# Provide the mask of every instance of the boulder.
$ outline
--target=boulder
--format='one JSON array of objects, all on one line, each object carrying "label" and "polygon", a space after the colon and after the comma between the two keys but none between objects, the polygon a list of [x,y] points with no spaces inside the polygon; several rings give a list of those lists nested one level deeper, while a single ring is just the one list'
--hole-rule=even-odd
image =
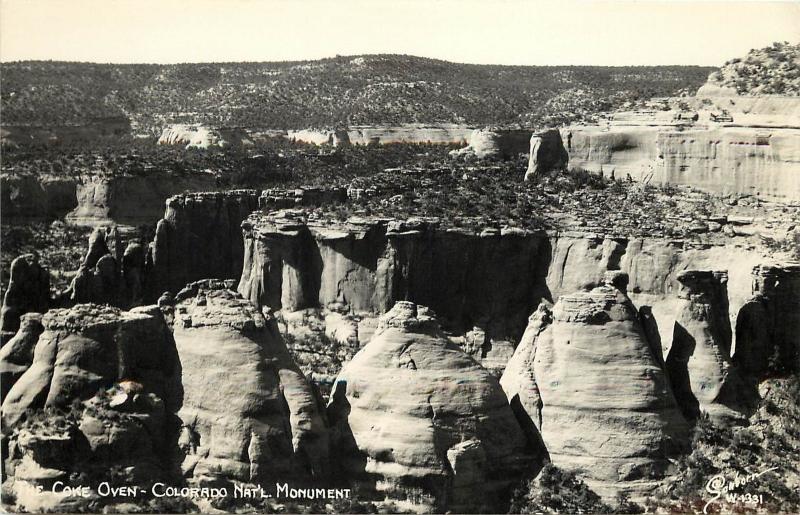
[{"label": "boulder", "polygon": [[545,131],[532,134],[530,141],[530,155],[528,168],[524,178],[525,181],[533,180],[536,177],[546,173],[552,170],[562,169],[566,169],[569,161],[569,154],[564,147],[560,132],[556,129],[550,129]]},{"label": "boulder", "polygon": [[273,320],[267,321],[255,306],[227,287],[233,286],[220,281],[203,281],[189,285],[176,295],[174,310],[174,335],[182,370],[183,400],[178,414],[182,427],[179,443],[183,457],[182,469],[185,476],[202,483],[218,480],[261,481],[321,478],[327,474],[328,444],[327,435],[315,392],[290,357]]},{"label": "boulder", "polygon": [[727,271],[687,270],[678,274],[677,278],[681,286],[678,296],[680,301],[674,329],[672,345],[666,360],[667,369],[677,399],[685,416],[690,420],[695,420],[704,413],[719,421],[740,419],[746,417],[757,394],[752,387],[745,384],[738,370],[732,365],[730,357],[731,333],[727,301]]},{"label": "boulder", "polygon": [[34,254],[25,254],[13,260],[10,267],[10,277],[0,312],[0,331],[3,343],[13,336],[20,327],[20,317],[24,314],[30,312],[44,313],[48,308],[50,297],[49,274],[38,262],[38,257]]},{"label": "boulder", "polygon": [[411,302],[401,301],[381,317],[374,337],[343,369],[333,386],[328,411],[333,430],[336,453],[334,461],[362,494],[375,499],[407,500],[426,509],[459,512],[503,510],[503,500],[513,482],[526,472],[535,473],[537,449],[531,449],[496,379],[443,335],[432,312]]},{"label": "boulder", "polygon": [[624,291],[628,276],[613,271],[608,275],[604,284],[588,291],[562,296],[551,310],[542,305],[532,317],[527,331],[501,380],[512,404],[525,411],[532,423],[538,427],[553,464],[564,469],[577,471],[592,488],[605,498],[612,498],[621,491],[637,496],[655,488],[657,479],[666,473],[670,457],[682,451],[688,439],[688,426],[678,407],[665,374],[646,337],[637,312]]}]

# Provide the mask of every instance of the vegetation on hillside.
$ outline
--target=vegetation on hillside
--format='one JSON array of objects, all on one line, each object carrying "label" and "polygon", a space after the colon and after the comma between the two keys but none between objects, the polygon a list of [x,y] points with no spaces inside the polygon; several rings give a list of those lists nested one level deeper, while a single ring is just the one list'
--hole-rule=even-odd
[{"label": "vegetation on hillside", "polygon": [[115,118],[129,118],[135,134],[157,135],[168,123],[199,122],[218,127],[239,127],[284,129],[413,123],[444,123],[535,126],[583,119],[631,100],[672,95],[685,88],[699,88],[711,68],[687,66],[644,67],[610,67],[594,66],[566,67],[471,65],[400,55],[369,55],[297,62],[152,65],[141,64],[129,65],[31,61],[3,63],[0,68],[4,124],[80,125]]},{"label": "vegetation on hillside", "polygon": [[750,50],[744,58],[736,58],[726,62],[721,69],[712,73],[709,77],[709,81],[722,86],[736,89],[739,94],[748,95],[769,94],[790,95],[795,96],[800,94],[800,44],[793,45],[787,42],[777,42],[765,48]]}]

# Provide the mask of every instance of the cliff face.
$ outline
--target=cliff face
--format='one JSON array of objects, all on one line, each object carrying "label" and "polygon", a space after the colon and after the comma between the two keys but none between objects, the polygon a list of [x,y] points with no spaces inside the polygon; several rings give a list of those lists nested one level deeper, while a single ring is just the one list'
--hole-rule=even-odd
[{"label": "cliff face", "polygon": [[155,237],[148,251],[146,274],[145,297],[152,301],[165,291],[177,292],[187,283],[209,277],[223,279],[241,276],[243,241],[241,223],[251,212],[257,209],[260,192],[253,190],[240,190],[222,193],[198,193],[168,198],[166,212],[157,225]]},{"label": "cliff face", "polygon": [[407,500],[430,509],[463,512],[502,511],[502,497],[520,475],[537,470],[524,435],[496,379],[443,336],[433,315],[427,308],[408,302],[399,302],[381,318],[374,339],[345,366],[334,385],[328,409],[341,456],[337,461],[344,473],[353,478],[359,491],[375,492],[392,500]]},{"label": "cliff face", "polygon": [[[800,200],[800,186],[795,178],[800,172],[800,99],[784,97],[726,97],[687,100],[701,119],[687,126],[672,120],[666,120],[658,113],[643,113],[626,120],[623,112],[605,126],[574,126],[562,130],[572,165],[596,172],[602,169],[607,174],[613,171],[618,179],[630,174],[631,178],[665,184],[683,184],[714,193],[758,194],[763,197],[781,200]],[[714,118],[724,111],[730,111],[733,121],[719,122]]]},{"label": "cliff face", "polygon": [[759,253],[725,247],[695,248],[683,243],[660,239],[615,239],[581,234],[550,235],[513,230],[475,232],[440,228],[436,220],[396,221],[353,218],[347,222],[311,221],[300,211],[280,211],[269,214],[253,214],[244,224],[244,267],[237,291],[255,303],[285,312],[316,308],[355,313],[367,317],[386,312],[398,299],[424,302],[436,310],[447,330],[454,333],[478,360],[498,360],[501,369],[526,326],[528,315],[542,299],[554,301],[564,294],[600,285],[607,270],[620,270],[629,274],[631,295],[635,304],[652,306],[664,354],[669,350],[676,313],[677,274],[683,269],[716,263],[729,268],[732,313],[750,296],[751,268],[764,258]]},{"label": "cliff face", "polygon": [[601,495],[612,498],[618,490],[639,494],[657,485],[653,480],[666,472],[669,457],[679,452],[688,439],[688,427],[673,396],[657,349],[648,341],[637,312],[625,294],[627,275],[612,271],[605,284],[589,291],[562,296],[551,310],[544,305],[533,315],[525,335],[501,380],[512,405],[526,414],[539,430],[552,462],[562,468],[581,471],[584,478]]},{"label": "cliff face", "polygon": [[69,222],[82,225],[136,225],[155,222],[164,214],[164,202],[170,196],[187,191],[200,191],[214,189],[216,179],[211,175],[182,176],[169,173],[159,173],[147,176],[85,174],[77,177],[42,176],[5,174],[0,178],[2,185],[2,216],[4,220],[65,218]]},{"label": "cliff face", "polygon": [[38,176],[23,174],[2,174],[0,178],[0,193],[2,194],[1,215],[4,221],[46,218],[58,218],[62,217],[77,207],[77,180],[73,178],[66,178],[46,175]]}]

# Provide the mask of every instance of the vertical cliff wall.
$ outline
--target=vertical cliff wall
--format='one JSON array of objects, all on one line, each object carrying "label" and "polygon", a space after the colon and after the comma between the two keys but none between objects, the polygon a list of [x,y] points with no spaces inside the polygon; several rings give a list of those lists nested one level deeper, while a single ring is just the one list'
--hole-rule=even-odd
[{"label": "vertical cliff wall", "polygon": [[526,327],[528,316],[542,300],[556,301],[560,296],[602,284],[606,270],[626,271],[630,278],[629,293],[635,305],[650,305],[664,356],[670,348],[677,310],[678,274],[688,268],[728,268],[730,309],[734,315],[751,294],[751,269],[766,258],[757,251],[734,247],[699,245],[663,239],[628,239],[576,233],[562,234],[531,233],[514,229],[477,231],[443,228],[436,219],[398,221],[354,218],[347,222],[307,220],[302,211],[282,211],[253,215],[243,224],[245,253],[239,292],[257,304],[286,312],[318,308],[373,317],[386,311],[396,300],[408,300],[429,304],[439,315],[446,330],[469,340],[477,359],[497,359],[503,366]]},{"label": "vertical cliff wall", "polygon": [[147,299],[154,300],[165,291],[177,292],[187,283],[206,278],[235,278],[241,275],[244,248],[241,223],[251,212],[257,209],[260,192],[255,190],[240,190],[222,193],[201,193],[176,196],[168,199],[166,212],[163,219],[158,222],[155,237],[149,247],[145,290]]},{"label": "vertical cliff wall", "polygon": [[655,183],[687,185],[710,192],[723,194],[736,193],[759,195],[767,198],[797,200],[800,196],[800,129],[777,127],[728,127],[716,126],[681,129],[671,126],[632,126],[612,125],[608,127],[571,127],[562,131],[570,157],[570,165],[597,172],[602,169],[607,175],[613,170],[617,178],[625,178],[627,174],[638,180],[650,180]]}]

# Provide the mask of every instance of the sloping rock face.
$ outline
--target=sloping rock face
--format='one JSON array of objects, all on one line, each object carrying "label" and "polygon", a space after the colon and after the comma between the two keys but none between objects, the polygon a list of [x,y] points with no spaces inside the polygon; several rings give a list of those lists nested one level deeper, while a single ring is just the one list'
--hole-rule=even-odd
[{"label": "sloping rock face", "polygon": [[41,322],[42,313],[26,313],[20,319],[20,326],[17,332],[0,350],[0,403],[14,384],[30,366],[33,360],[34,348],[43,329]]},{"label": "sloping rock face", "polygon": [[524,178],[526,181],[531,180],[540,175],[556,169],[566,169],[569,162],[569,154],[565,148],[563,142],[560,132],[556,129],[551,129],[546,131],[533,134],[530,140],[530,153],[528,169]]},{"label": "sloping rock face", "polygon": [[686,417],[690,420],[695,420],[705,413],[718,420],[737,419],[747,415],[757,394],[752,385],[746,384],[739,372],[732,364],[730,359],[731,335],[726,290],[727,272],[686,270],[677,276],[682,286],[679,296],[681,303],[675,324],[672,346],[667,357],[666,364],[676,397]]},{"label": "sloping rock face", "polygon": [[0,312],[0,335],[5,343],[20,327],[20,317],[24,314],[30,312],[44,313],[48,309],[50,297],[49,286],[49,273],[38,262],[38,258],[32,254],[26,254],[16,258],[11,264],[9,283],[6,290]]},{"label": "sloping rock face", "polygon": [[398,302],[381,320],[374,338],[344,368],[334,384],[328,409],[336,440],[337,463],[347,477],[353,478],[359,490],[378,499],[408,500],[427,509],[462,512],[502,510],[502,496],[521,472],[536,472],[526,439],[496,379],[442,335],[436,320],[426,308],[410,302]]},{"label": "sloping rock face", "polygon": [[165,217],[158,222],[155,237],[148,250],[147,283],[145,287],[145,300],[153,301],[166,291],[177,292],[186,284],[209,277],[222,279],[235,278],[241,276],[243,257],[243,243],[241,223],[249,214],[258,208],[260,192],[255,190],[236,190],[227,192],[189,194],[168,198]]},{"label": "sloping rock face", "polygon": [[517,399],[534,424],[539,427],[550,458],[556,466],[578,471],[591,487],[605,497],[612,497],[619,491],[639,494],[656,486],[655,480],[664,474],[668,465],[668,457],[680,451],[688,439],[688,426],[681,414],[658,358],[647,340],[636,311],[624,291],[628,276],[614,272],[604,284],[589,291],[562,296],[551,311],[543,306],[533,315],[528,329],[501,381],[513,405]]},{"label": "sloping rock face", "polygon": [[794,372],[800,369],[800,265],[793,262],[775,265],[760,265],[753,269],[753,297],[748,300],[738,312],[736,324],[736,342],[733,361],[744,373],[759,380],[773,376]]},{"label": "sloping rock face", "polygon": [[83,304],[69,309],[51,309],[42,319],[43,330],[36,344],[32,363],[8,392],[2,404],[3,434],[8,444],[7,483],[16,496],[16,508],[31,511],[74,511],[76,499],[65,495],[39,495],[36,486],[49,491],[54,481],[60,480],[69,484],[79,474],[83,485],[94,487],[113,476],[126,484],[141,485],[171,477],[170,410],[174,410],[177,399],[173,375],[177,366],[177,355],[169,330],[158,308],[153,306],[122,312],[114,308]]},{"label": "sloping rock face", "polygon": [[181,365],[182,401],[178,414],[182,425],[179,443],[183,457],[182,470],[185,476],[202,483],[223,479],[254,481],[324,478],[328,468],[328,442],[323,420],[314,391],[290,357],[274,323],[266,320],[256,307],[218,281],[205,281],[188,286],[177,295],[174,310],[174,336]]}]

